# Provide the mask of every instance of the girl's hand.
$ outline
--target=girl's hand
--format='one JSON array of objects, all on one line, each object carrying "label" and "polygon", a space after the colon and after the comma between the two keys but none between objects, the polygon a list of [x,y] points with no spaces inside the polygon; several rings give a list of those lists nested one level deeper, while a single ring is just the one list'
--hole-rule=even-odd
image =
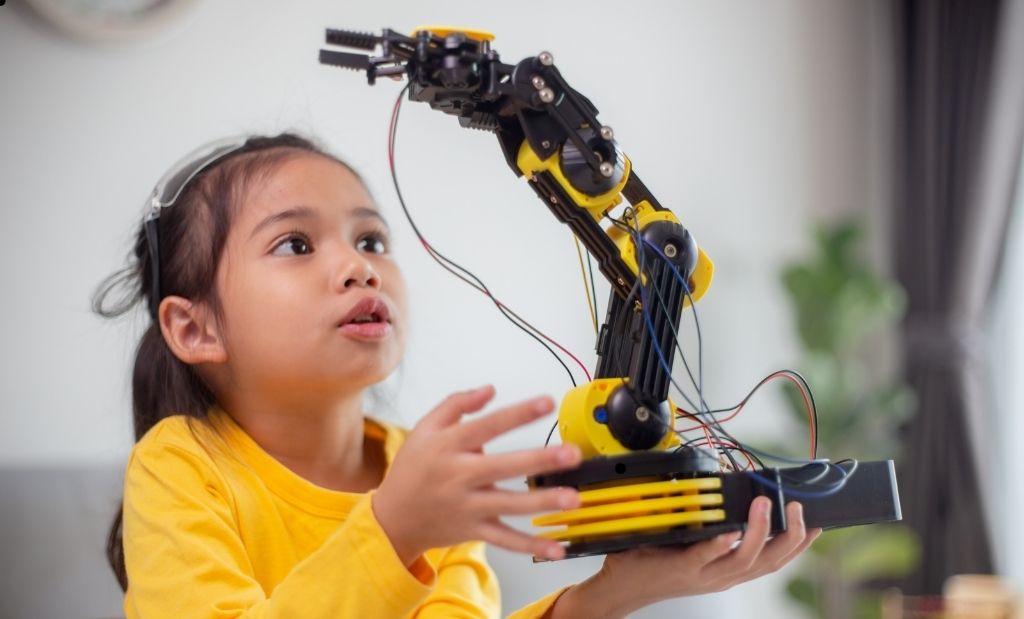
[{"label": "girl's hand", "polygon": [[790,502],[786,508],[788,530],[769,541],[771,500],[766,497],[758,497],[751,504],[747,529],[740,544],[733,548],[741,533],[730,533],[684,548],[656,547],[636,549],[607,556],[601,570],[589,579],[570,589],[560,597],[553,611],[552,617],[621,617],[640,608],[670,598],[722,591],[738,584],[778,570],[804,551],[820,533],[820,529],[806,531],[800,503]]},{"label": "girl's hand", "polygon": [[482,446],[492,439],[548,414],[555,408],[552,398],[543,397],[515,404],[471,421],[459,422],[464,414],[480,410],[494,395],[494,389],[489,386],[475,390],[451,395],[419,422],[409,435],[371,501],[377,519],[401,559],[408,565],[427,549],[448,546],[472,540],[479,540],[511,550],[557,559],[564,556],[564,549],[557,542],[527,535],[502,523],[498,517],[575,508],[579,503],[578,493],[569,487],[532,491],[511,491],[496,488],[495,482],[574,467],[582,459],[578,447],[566,445],[494,455],[484,455]]}]

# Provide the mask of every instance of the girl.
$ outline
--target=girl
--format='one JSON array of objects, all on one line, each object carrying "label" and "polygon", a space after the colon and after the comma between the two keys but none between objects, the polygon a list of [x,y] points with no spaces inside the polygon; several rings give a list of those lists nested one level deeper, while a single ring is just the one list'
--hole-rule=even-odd
[{"label": "girl", "polygon": [[[561,545],[509,528],[499,517],[572,508],[579,500],[571,488],[516,493],[495,487],[498,481],[577,466],[581,454],[571,445],[493,455],[482,451],[487,441],[551,412],[555,402],[543,396],[463,421],[494,397],[491,386],[453,394],[433,409],[408,433],[363,414],[365,390],[386,377],[400,361],[406,337],[408,307],[401,273],[389,253],[388,226],[356,172],[301,137],[286,135],[214,144],[172,169],[155,189],[150,210],[137,235],[130,265],[103,283],[94,300],[97,311],[109,318],[144,302],[152,321],[139,343],[133,377],[133,411],[137,443],[127,465],[123,508],[110,535],[107,553],[125,591],[126,617],[477,617],[499,615],[498,583],[485,561],[482,542],[553,559],[563,556]],[[608,556],[599,572],[579,585],[555,592],[514,614],[518,617],[616,617],[665,598],[720,590],[779,568],[803,550],[816,535],[805,533],[798,503],[787,506],[790,530],[768,542],[768,500],[753,503],[743,541],[734,533],[683,549],[645,549]]]}]

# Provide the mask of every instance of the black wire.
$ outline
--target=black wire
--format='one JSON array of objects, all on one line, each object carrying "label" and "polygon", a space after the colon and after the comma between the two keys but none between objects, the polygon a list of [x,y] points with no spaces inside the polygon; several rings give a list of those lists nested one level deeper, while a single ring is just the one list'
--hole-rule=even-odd
[{"label": "black wire", "polygon": [[[624,230],[633,238],[635,247],[638,254],[638,266],[640,272],[637,279],[638,284],[642,279],[642,275],[646,270],[646,249],[644,248],[638,218],[634,217],[637,221],[637,227],[633,228],[626,223],[609,216],[607,216],[610,221]],[[703,424],[715,438],[717,442],[722,442],[723,435],[731,442],[739,447],[735,448],[752,456],[742,443],[728,433],[724,429],[713,415],[708,415],[711,421],[710,425],[706,423]],[[693,383],[693,378],[677,336],[674,341],[675,350],[669,352],[671,356],[677,351],[682,358]],[[693,404],[669,371],[668,376],[671,383],[683,398]],[[739,465],[733,457],[729,449],[719,449],[729,460],[734,469],[739,470]],[[708,408],[702,392],[702,378],[696,386],[698,390],[698,399]],[[698,351],[702,350],[702,337],[697,322]],[[693,300],[689,293],[688,287],[684,286],[684,290],[690,300],[691,310],[695,311]],[[661,297],[656,287],[651,287],[655,295]],[[642,306],[641,311],[647,314],[647,308]],[[664,359],[665,365],[669,365],[668,360]]]},{"label": "black wire", "polygon": [[[503,306],[479,277],[435,249],[423,236],[412,217],[405,202],[398,182],[394,156],[401,102],[411,85],[407,84],[399,94],[391,129],[391,139],[389,144],[391,176],[400,205],[408,222],[430,256],[444,269],[465,283],[479,290],[488,296],[505,318],[544,347],[559,363],[565,370],[573,387],[578,386],[573,373],[564,361],[537,333],[541,333],[538,329],[510,309]],[[756,454],[752,452],[723,428],[715,417],[715,413],[730,411],[746,404],[756,391],[767,382],[771,375],[757,384],[738,405],[731,408],[711,410],[703,396],[703,368],[702,337],[693,299],[687,285],[683,287],[693,312],[698,342],[698,376],[695,380],[679,341],[678,333],[669,319],[669,325],[674,337],[674,348],[679,354],[692,384],[698,389],[698,399],[705,409],[692,415],[707,415],[711,420],[711,425],[704,424],[714,435],[720,432],[735,446],[719,448],[738,471],[738,463],[732,458],[731,451],[740,451],[764,468],[764,464]],[[642,285],[642,276],[646,271],[646,251],[644,247],[638,220],[634,229],[606,214],[607,219],[631,233],[636,233],[634,243],[638,256],[639,275],[624,303],[622,315],[616,319],[625,320],[628,315],[628,304],[634,299]],[[813,395],[805,379],[796,371],[784,370],[797,377],[804,387],[810,400],[816,436],[818,429],[818,417]],[[597,315],[597,300],[591,258],[588,250],[587,257],[590,284],[595,315]],[[656,286],[651,286],[652,290],[663,312],[671,318],[663,299]],[[675,388],[688,402],[692,403],[670,373],[668,377]],[[545,439],[545,446],[549,443],[557,424],[557,419]],[[616,362],[621,366],[622,360],[617,348],[615,353]],[[698,438],[684,443],[683,446],[703,440]],[[642,307],[642,311],[646,313],[648,308]]]},{"label": "black wire", "polygon": [[[762,468],[766,468],[764,462],[760,459],[756,453],[752,452],[740,445],[734,443],[730,446],[726,447],[717,447],[716,449],[723,451],[727,449],[731,451],[737,451],[751,458],[756,464]],[[705,437],[697,437],[686,441],[679,447],[685,447],[697,444],[708,439]]]},{"label": "black wire", "polygon": [[[684,291],[694,315],[694,320],[697,331],[699,364],[698,375],[702,383],[702,348],[700,328],[694,299],[692,297],[688,286],[684,286]],[[757,451],[738,440],[724,429],[713,413],[708,415],[716,428],[734,443],[742,447],[745,453],[751,454]],[[818,433],[818,421],[816,408],[810,388],[802,376],[794,371],[788,371],[798,377],[805,388],[810,399],[813,416],[814,432],[816,438]],[[812,460],[817,458],[817,441],[815,440],[811,456]],[[764,382],[762,381],[755,390]],[[704,401],[701,393],[701,401]],[[763,462],[761,465],[764,469]]]},{"label": "black wire", "polygon": [[[510,310],[501,305],[488,288],[476,275],[439,252],[426,240],[416,225],[405,203],[397,178],[396,166],[394,160],[394,147],[397,135],[397,128],[401,107],[401,101],[411,85],[407,83],[398,96],[398,100],[391,125],[391,137],[389,145],[389,151],[391,155],[390,167],[392,180],[398,200],[405,216],[416,235],[428,252],[443,268],[469,285],[475,287],[488,296],[505,318],[525,333],[529,335],[550,352],[566,371],[573,386],[577,384],[573,374],[565,362],[550,346],[534,333],[539,331],[528,322]],[[464,276],[457,271],[463,272]]]},{"label": "black wire", "polygon": [[[649,282],[653,282],[653,274],[647,271],[646,252],[639,221],[639,215],[633,210],[633,217],[635,227],[628,226],[625,222],[619,222],[609,217],[613,221],[625,227],[633,241],[636,254],[638,267],[637,282],[640,286],[641,298],[641,311],[644,315],[645,330],[648,326],[647,321],[651,318],[644,297],[645,288],[642,283],[644,274],[647,274]],[[690,401],[671,374],[669,360],[664,359],[662,350],[661,360],[668,369],[667,375],[671,383],[676,389],[688,402]],[[739,466],[728,449],[720,451],[728,458],[734,469],[739,470]],[[656,340],[653,331],[653,324],[651,324],[651,331],[648,335],[657,351],[660,351],[660,346]],[[659,294],[656,286],[650,285],[651,289],[655,295]],[[732,442],[738,445],[740,443],[733,438]],[[667,425],[672,430],[671,420]],[[715,433],[715,429],[711,429],[711,433]],[[702,393],[698,396],[702,400]],[[712,423],[716,423],[713,416]],[[682,356],[682,351],[680,347],[679,351]],[[669,351],[671,355],[674,351]],[[678,340],[676,344],[678,349]]]},{"label": "black wire", "polygon": [[[641,286],[641,278],[637,277],[634,282],[622,304],[622,310],[619,315],[614,317],[615,323],[610,325],[612,333],[616,334],[621,333],[625,322],[629,319],[630,311],[629,306],[638,295],[640,284]],[[612,354],[616,369],[619,377],[624,377],[628,374],[629,368],[624,366],[626,363],[621,354],[621,346],[625,339],[614,339],[610,341],[613,350],[605,354]],[[606,213],[605,217],[614,223],[626,228],[626,230],[632,232],[629,228]]]},{"label": "black wire", "polygon": [[[691,295],[689,287],[684,285],[683,289],[690,304],[691,310],[694,314],[695,325],[697,332],[699,361],[698,374],[700,381],[700,385],[695,385],[698,389],[698,397],[704,409],[696,414],[706,415],[711,419],[714,428],[726,436],[735,444],[742,447],[743,453],[752,454],[751,449],[730,434],[726,432],[707,404],[702,392],[702,339],[694,300]],[[792,370],[782,370],[796,377],[804,388],[810,401],[813,429],[815,438],[818,434],[818,417],[812,391],[803,376]],[[733,410],[746,403],[750,396],[770,378],[780,371],[776,371],[761,381],[741,403],[732,409],[724,410]],[[689,374],[689,368],[678,339],[678,335],[673,328],[675,339],[674,344],[680,355]],[[671,317],[658,290],[655,287],[654,291],[660,305],[666,316]],[[811,455],[812,460],[817,459],[817,442],[815,439]],[[679,390],[684,397],[679,386],[672,379],[672,384]],[[693,377],[690,373],[691,383]],[[667,263],[667,258],[662,257]]]},{"label": "black wire", "polygon": [[[636,228],[630,228],[631,232],[635,232],[634,244],[638,253],[638,279],[642,280],[643,276],[646,271],[646,249],[639,225],[639,217],[634,213],[633,219],[636,223]],[[717,441],[721,441],[718,432],[730,439],[736,446],[742,446],[742,443],[727,433],[721,426],[713,415],[709,415],[710,425],[704,424],[715,437]],[[664,351],[660,351],[660,346],[655,339],[655,334],[651,332],[650,336],[654,345],[658,346],[664,365],[668,367],[668,377],[671,383],[682,396],[689,402],[689,399],[671,374],[669,361],[675,351],[669,350],[670,359],[664,359]],[[733,457],[730,449],[719,450],[728,459],[735,470],[739,470],[739,464]],[[706,404],[702,392],[702,376],[699,377],[698,400]],[[697,322],[698,355],[702,349],[702,337]],[[645,326],[650,317],[646,303],[642,302],[642,311],[645,315]],[[685,362],[685,356],[677,338],[674,343],[676,349]],[[691,302],[691,309],[696,317],[693,301],[689,294],[688,286],[684,285],[684,290]],[[651,285],[651,289],[656,296],[660,294],[655,286]],[[653,274],[647,272],[649,281],[653,281]],[[702,369],[699,364],[698,371],[699,376]],[[653,332],[653,322],[650,328]]]},{"label": "black wire", "polygon": [[[687,417],[692,417],[700,422],[699,417],[706,415],[712,415],[720,413],[731,412],[745,405],[761,387],[768,383],[773,377],[781,372],[785,372],[792,375],[803,384],[809,396],[811,396],[810,390],[804,378],[797,372],[792,370],[784,369],[773,372],[759,381],[738,404],[728,408],[723,408],[694,413],[687,411],[683,411]],[[744,444],[739,442],[733,437],[723,430],[723,433],[735,443],[743,447],[742,451],[747,454],[754,455]],[[811,407],[814,414],[814,429],[816,437],[818,432],[817,419],[817,414],[812,398],[811,403]],[[690,441],[687,444],[694,441],[698,442],[704,439],[698,438]],[[812,455],[812,459],[816,459],[816,450]],[[758,461],[760,464],[760,459],[754,456]],[[716,427],[721,428],[720,424]]]},{"label": "black wire", "polygon": [[[668,325],[673,334],[675,351],[678,351],[683,364],[693,386],[698,392],[698,398],[703,407],[702,413],[707,411],[710,408],[706,401],[703,397],[701,388],[695,379],[685,356],[682,351],[682,347],[679,341],[679,336],[677,331],[673,324],[672,315],[669,311],[660,292],[655,288],[655,297],[659,304],[659,307],[668,319]],[[681,394],[693,408],[701,408],[694,405],[682,392]]]},{"label": "black wire", "polygon": [[695,413],[686,412],[690,415],[696,416],[708,414],[714,414],[733,411],[738,408],[746,404],[747,402],[754,394],[758,390],[774,376],[782,372],[792,374],[796,378],[806,387],[807,383],[799,373],[793,370],[785,369],[781,369],[773,372],[759,381],[738,404],[727,408],[722,408]]},{"label": "black wire", "polygon": [[[819,474],[809,479],[796,479],[790,476],[784,475],[780,475],[780,479],[786,480],[793,486],[802,486],[813,485],[827,476],[831,469],[828,462],[811,462],[800,468],[808,468],[814,466],[821,466],[822,470]],[[834,463],[836,467],[849,459]]]},{"label": "black wire", "polygon": [[[710,410],[697,413],[686,412],[689,416],[697,417],[703,415],[714,414],[733,411],[745,405],[756,392],[777,374],[784,372],[800,382],[809,399],[813,422],[814,437],[818,437],[819,425],[818,415],[815,402],[809,385],[803,376],[798,371],[787,369],[783,369],[773,372],[759,381],[738,404],[729,408]],[[815,441],[814,449],[811,455],[812,460],[817,459],[817,441]]]},{"label": "black wire", "polygon": [[598,309],[598,300],[596,294],[596,289],[594,279],[590,250],[586,250],[587,260],[587,264],[589,276],[589,280],[591,291],[591,296],[595,319],[599,316]]},{"label": "black wire", "polygon": [[547,447],[556,429],[558,424],[558,420],[556,419],[549,431],[543,446]]},{"label": "black wire", "polygon": [[[700,395],[700,389],[693,375],[685,356],[682,351],[677,331],[672,323],[671,317],[659,291],[654,286],[653,290],[660,305],[666,316],[670,319],[668,324],[674,336],[676,349],[679,353],[692,385],[698,390],[698,395],[706,408],[707,404]],[[607,218],[617,226],[624,229],[633,237],[634,230],[624,223],[609,216]],[[697,408],[681,389],[678,385],[674,385],[683,397],[693,408]]]},{"label": "black wire", "polygon": [[[825,467],[824,471],[810,480],[800,480],[780,475],[780,482],[785,478],[791,482],[788,486],[783,483],[776,483],[754,472],[747,472],[756,482],[771,488],[783,489],[789,496],[798,499],[803,497],[816,498],[833,495],[843,489],[848,481],[857,471],[859,464],[857,460],[848,460],[835,463],[824,461],[815,461],[807,464],[821,464]],[[839,480],[822,482],[832,470],[839,474]],[[824,489],[819,492],[808,492],[796,489],[802,487],[815,486]],[[845,462],[850,462],[851,466],[846,469],[839,465]]]},{"label": "black wire", "polygon": [[[707,416],[711,421],[711,425],[703,424],[720,441],[719,432],[737,446],[735,449],[753,458],[764,469],[764,464],[754,452],[724,429],[715,416],[716,413],[731,411],[744,405],[771,377],[780,372],[786,372],[796,378],[802,385],[809,398],[815,436],[818,436],[819,422],[816,403],[809,385],[801,374],[793,370],[781,370],[774,372],[760,381],[739,404],[731,408],[711,410],[703,396],[702,383],[702,338],[694,300],[688,286],[683,285],[684,291],[693,311],[698,343],[698,370],[699,384],[695,381],[678,338],[678,333],[672,325],[671,316],[657,287],[651,287],[661,309],[669,319],[669,324],[674,336],[674,350],[669,353],[678,352],[692,383],[698,389],[698,399],[704,408],[696,413],[687,413],[693,416]],[[635,237],[634,245],[644,242],[640,234],[639,221],[635,229],[624,222],[608,216],[611,222]],[[695,408],[701,408],[692,403],[670,373],[668,378],[681,396]],[[645,272],[645,253],[638,256],[641,274]],[[730,456],[728,450],[722,450],[735,468],[737,464]],[[811,455],[812,460],[817,458],[817,440]],[[707,439],[697,438],[696,442]],[[645,306],[641,311],[648,312]],[[688,441],[685,445],[695,441]],[[667,358],[664,363],[668,365]]]}]

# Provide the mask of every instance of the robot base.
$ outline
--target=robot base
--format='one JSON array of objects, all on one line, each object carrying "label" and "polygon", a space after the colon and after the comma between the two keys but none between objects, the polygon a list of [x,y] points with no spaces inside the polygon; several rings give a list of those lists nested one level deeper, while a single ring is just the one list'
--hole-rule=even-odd
[{"label": "robot base", "polygon": [[[540,534],[566,543],[566,558],[605,554],[643,546],[686,545],[745,528],[750,504],[756,496],[769,496],[773,504],[771,517],[773,535],[787,530],[783,505],[790,500],[798,500],[803,504],[806,527],[834,528],[902,519],[892,460],[841,464],[825,469],[820,465],[719,474],[715,459],[702,450],[688,449],[675,452],[645,452],[589,459],[574,470],[528,478],[530,488],[569,486],[580,490],[581,508],[535,518],[534,525],[560,527]],[[841,467],[847,475],[844,484],[837,486],[843,475],[835,468]]]}]

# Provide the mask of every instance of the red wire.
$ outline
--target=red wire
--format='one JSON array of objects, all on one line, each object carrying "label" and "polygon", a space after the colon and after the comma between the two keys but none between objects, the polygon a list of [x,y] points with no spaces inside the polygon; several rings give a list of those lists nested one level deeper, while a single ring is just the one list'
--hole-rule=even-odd
[{"label": "red wire", "polygon": [[[743,455],[747,462],[750,469],[751,470],[757,469],[752,459],[748,453],[737,445],[731,442],[720,439],[713,439],[712,441],[715,447],[731,449],[738,451]],[[710,442],[708,446],[712,446]]]},{"label": "red wire", "polygon": [[[816,451],[816,430],[813,419],[813,411],[806,391],[801,383],[788,371],[783,370],[774,373],[770,375],[765,379],[765,383],[775,378],[784,377],[793,383],[801,394],[804,401],[806,411],[808,416],[810,441],[810,451],[812,459]],[[686,432],[699,429],[706,424],[695,415],[677,407],[677,411],[682,413],[698,422],[701,425],[680,430],[680,432]],[[734,411],[724,418],[718,420],[719,424],[729,421],[737,416],[743,409],[746,403],[746,401],[737,406]]]},{"label": "red wire", "polygon": [[705,444],[711,446],[713,441],[709,426],[697,417],[677,407],[677,412],[681,412],[685,415],[692,418],[699,424],[696,428],[692,428],[678,431],[680,433],[700,428],[703,432],[705,437]]},{"label": "red wire", "polygon": [[710,429],[706,424],[702,424],[701,430],[702,429],[706,439],[706,441],[709,446],[712,444],[713,440]]},{"label": "red wire", "polygon": [[[395,101],[389,126],[387,151],[389,164],[392,175],[396,175],[393,147],[393,142],[395,121],[402,99],[400,95]],[[532,330],[572,359],[581,369],[586,377],[588,383],[592,381],[589,371],[580,359],[556,341],[537,329],[530,326]],[[483,294],[490,297],[498,306],[514,314],[514,311],[483,288],[472,282],[467,281],[468,284]],[[434,260],[442,264],[441,260],[435,255],[436,251],[433,247],[424,237],[420,236],[421,243]]]}]

